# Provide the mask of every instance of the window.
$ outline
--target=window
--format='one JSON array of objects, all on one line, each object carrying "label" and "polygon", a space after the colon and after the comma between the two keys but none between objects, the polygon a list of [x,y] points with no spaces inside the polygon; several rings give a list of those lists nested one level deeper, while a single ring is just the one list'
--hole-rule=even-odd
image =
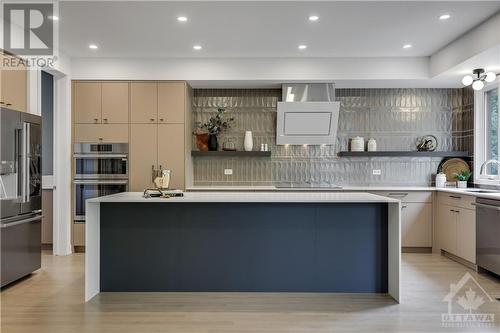
[{"label": "window", "polygon": [[[499,134],[498,130],[499,128],[498,105],[498,95],[499,89],[495,88],[485,92],[485,96],[486,128],[486,160],[494,159],[499,161]],[[498,165],[494,164],[490,164],[488,168],[488,174],[498,174]]]},{"label": "window", "polygon": [[500,83],[496,83],[488,86],[483,90],[475,93],[475,149],[475,183],[486,184],[500,185],[500,167],[496,164],[489,164],[484,172],[491,176],[480,175],[480,169],[484,162],[491,159],[500,160],[500,134],[499,130],[500,124],[499,109],[500,93]]}]

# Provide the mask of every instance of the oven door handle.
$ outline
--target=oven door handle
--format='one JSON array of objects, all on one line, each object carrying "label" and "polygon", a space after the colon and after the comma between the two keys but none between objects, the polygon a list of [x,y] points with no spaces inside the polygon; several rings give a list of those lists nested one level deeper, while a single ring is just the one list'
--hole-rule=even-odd
[{"label": "oven door handle", "polygon": [[74,158],[83,159],[119,159],[128,158],[128,155],[126,154],[73,154]]},{"label": "oven door handle", "polygon": [[489,209],[500,211],[500,206],[496,206],[484,204],[478,203],[473,203],[471,204],[477,207]]},{"label": "oven door handle", "polygon": [[74,184],[81,184],[100,185],[98,184],[107,185],[115,185],[128,184],[128,180],[104,180],[106,181],[100,180],[74,180]]}]

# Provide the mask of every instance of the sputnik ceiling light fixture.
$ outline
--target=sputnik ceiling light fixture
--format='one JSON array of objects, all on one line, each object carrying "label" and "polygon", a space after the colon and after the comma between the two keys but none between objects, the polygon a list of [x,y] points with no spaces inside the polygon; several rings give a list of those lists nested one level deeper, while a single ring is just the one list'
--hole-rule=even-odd
[{"label": "sputnik ceiling light fixture", "polygon": [[[475,69],[473,70],[473,75],[471,75],[467,75],[463,77],[462,82],[463,85],[466,86],[472,85],[472,88],[477,91],[483,89],[485,85],[485,82],[490,83],[496,80],[497,75],[493,72],[485,72],[485,70],[481,68],[482,69]],[[476,78],[474,78],[474,76],[475,74]]]}]

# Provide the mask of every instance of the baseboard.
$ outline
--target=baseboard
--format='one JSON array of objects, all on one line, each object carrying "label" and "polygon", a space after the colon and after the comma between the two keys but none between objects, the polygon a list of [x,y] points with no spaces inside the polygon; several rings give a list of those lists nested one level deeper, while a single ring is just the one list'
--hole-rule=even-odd
[{"label": "baseboard", "polygon": [[85,253],[85,246],[74,246],[74,252],[77,253]]},{"label": "baseboard", "polygon": [[402,253],[432,253],[432,247],[402,247],[401,250]]},{"label": "baseboard", "polygon": [[466,260],[448,252],[444,250],[441,250],[441,255],[442,255],[465,266],[476,271],[478,271],[478,267],[477,265]]}]

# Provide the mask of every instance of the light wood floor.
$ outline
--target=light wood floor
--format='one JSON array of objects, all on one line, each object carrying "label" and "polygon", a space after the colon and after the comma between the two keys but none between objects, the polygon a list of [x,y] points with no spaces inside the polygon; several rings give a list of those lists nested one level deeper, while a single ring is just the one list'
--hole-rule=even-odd
[{"label": "light wood floor", "polygon": [[487,276],[479,275],[461,265],[441,256],[433,254],[404,254],[402,271],[403,293],[403,304],[398,305],[389,297],[378,295],[340,294],[276,294],[240,293],[102,293],[88,303],[83,303],[84,273],[84,253],[63,257],[56,257],[43,253],[43,268],[30,277],[3,290],[1,294],[1,332],[43,333],[70,332],[174,332],[178,333],[191,332],[231,333],[236,332],[389,332],[500,332],[500,302],[488,302],[481,307],[481,312],[496,314],[495,327],[485,328],[454,329],[441,327],[441,313],[446,313],[448,305],[441,300],[449,291],[450,282],[456,283],[466,272],[470,272],[492,297],[500,297],[500,282]]}]

